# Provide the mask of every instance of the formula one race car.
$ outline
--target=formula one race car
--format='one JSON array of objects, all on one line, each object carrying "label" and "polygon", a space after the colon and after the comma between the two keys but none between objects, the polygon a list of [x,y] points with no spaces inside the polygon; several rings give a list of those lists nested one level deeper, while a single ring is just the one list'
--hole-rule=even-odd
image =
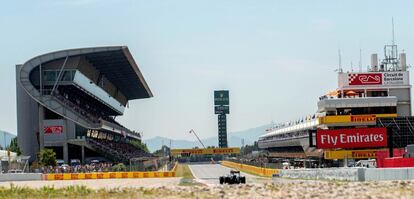
[{"label": "formula one race car", "polygon": [[225,176],[220,176],[219,179],[220,184],[241,184],[239,183],[245,184],[246,182],[245,176],[241,176],[240,173],[240,171],[231,170],[229,175]]}]

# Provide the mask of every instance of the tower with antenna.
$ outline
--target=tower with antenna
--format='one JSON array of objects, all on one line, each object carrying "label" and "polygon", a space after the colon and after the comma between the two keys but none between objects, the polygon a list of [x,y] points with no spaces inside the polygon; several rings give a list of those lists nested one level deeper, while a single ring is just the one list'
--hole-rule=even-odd
[{"label": "tower with antenna", "polygon": [[362,70],[362,50],[360,47],[359,56],[359,71],[361,74]]},{"label": "tower with antenna", "polygon": [[342,65],[341,55],[341,51],[342,50],[338,49],[338,73],[342,73],[343,72]]},{"label": "tower with antenna", "polygon": [[396,44],[395,43],[395,33],[394,20],[392,17],[392,38],[391,45],[385,45],[384,48],[384,59],[381,63],[380,68],[381,71],[396,71],[400,70],[399,63],[398,49]]}]

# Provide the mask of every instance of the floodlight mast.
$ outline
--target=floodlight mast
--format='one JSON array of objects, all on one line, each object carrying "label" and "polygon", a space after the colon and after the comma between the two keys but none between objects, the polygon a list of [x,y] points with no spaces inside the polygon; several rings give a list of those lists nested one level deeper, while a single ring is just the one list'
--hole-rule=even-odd
[{"label": "floodlight mast", "polygon": [[199,138],[195,131],[192,129],[188,132],[191,134],[192,132],[196,137],[200,143],[203,147],[203,148],[207,148],[205,146]]}]

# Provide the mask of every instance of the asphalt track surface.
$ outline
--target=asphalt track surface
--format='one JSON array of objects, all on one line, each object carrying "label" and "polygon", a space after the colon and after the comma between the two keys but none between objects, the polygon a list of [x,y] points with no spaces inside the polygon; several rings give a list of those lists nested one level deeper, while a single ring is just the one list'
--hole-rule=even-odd
[{"label": "asphalt track surface", "polygon": [[[219,164],[190,164],[189,167],[196,181],[207,185],[219,185],[219,177],[222,176],[228,175],[232,169],[227,167],[225,167]],[[271,182],[271,179],[265,178],[260,177],[241,172],[241,175],[246,177],[246,183],[250,184],[253,183],[258,183]]]}]

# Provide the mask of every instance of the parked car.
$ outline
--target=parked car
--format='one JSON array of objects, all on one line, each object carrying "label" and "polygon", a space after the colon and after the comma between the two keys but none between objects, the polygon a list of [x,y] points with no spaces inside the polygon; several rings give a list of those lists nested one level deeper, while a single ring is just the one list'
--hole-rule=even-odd
[{"label": "parked car", "polygon": [[71,167],[72,166],[76,166],[81,165],[81,161],[78,159],[71,159],[70,162]]},{"label": "parked car", "polygon": [[23,170],[19,169],[12,169],[7,171],[9,172],[7,173],[23,173]]},{"label": "parked car", "polygon": [[61,165],[65,164],[64,160],[60,159],[56,159],[56,162],[57,166],[63,166]]},{"label": "parked car", "polygon": [[355,167],[361,167],[372,168],[376,168],[376,160],[374,159],[371,159],[367,160],[361,160],[357,162],[356,161]]}]

